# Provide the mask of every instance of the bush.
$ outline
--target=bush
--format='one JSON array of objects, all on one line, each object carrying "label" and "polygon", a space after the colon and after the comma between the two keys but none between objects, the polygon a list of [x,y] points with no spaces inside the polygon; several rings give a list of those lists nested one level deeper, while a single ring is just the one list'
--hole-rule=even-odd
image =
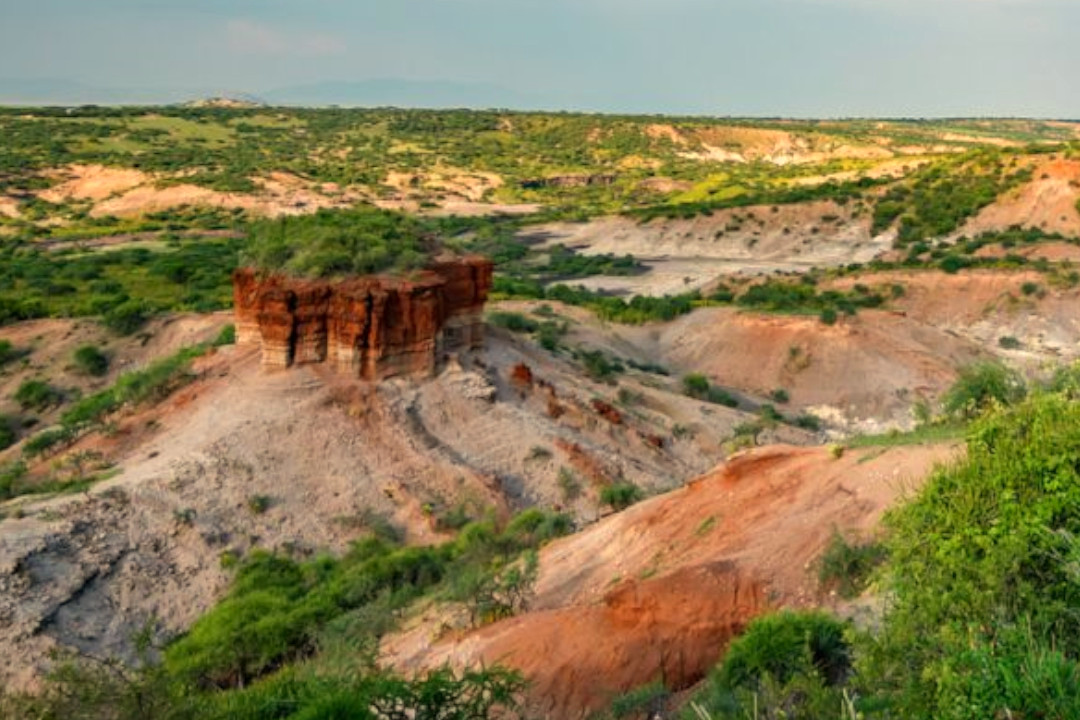
[{"label": "bush", "polygon": [[845,637],[845,624],[822,612],[803,612],[783,611],[756,619],[750,623],[744,634],[732,642],[718,670],[716,679],[720,684],[729,688],[752,686],[768,675],[783,684],[798,673],[814,672],[829,684],[837,684],[843,681],[850,671],[851,653]]},{"label": "bush", "polygon": [[581,494],[581,483],[570,469],[562,466],[558,471],[557,480],[564,502],[571,502],[577,499]]},{"label": "bush", "polygon": [[264,514],[272,506],[273,502],[271,497],[264,495],[255,495],[248,498],[247,505],[252,514],[259,515]]},{"label": "bush", "polygon": [[819,565],[819,580],[823,586],[834,587],[845,598],[855,597],[865,589],[870,573],[885,560],[885,548],[879,543],[850,544],[839,532],[834,532],[829,544],[822,556]]},{"label": "bush", "polygon": [[775,407],[769,404],[765,404],[759,407],[759,416],[767,423],[773,425],[783,421],[783,416],[777,411]]},{"label": "bush", "polygon": [[109,359],[102,351],[95,346],[91,345],[83,345],[76,350],[73,357],[76,366],[79,371],[84,374],[96,377],[100,377],[106,374],[109,368]]},{"label": "bush", "polygon": [[774,389],[770,394],[770,398],[775,402],[779,404],[787,404],[790,400],[789,392],[782,388]]},{"label": "bush", "polygon": [[5,450],[16,442],[17,436],[13,427],[13,423],[12,419],[4,415],[0,415],[0,451]]},{"label": "bush", "polygon": [[491,325],[517,333],[531,333],[536,331],[539,327],[538,323],[520,313],[512,312],[499,312],[488,313],[488,321]]},{"label": "bush", "polygon": [[614,511],[622,511],[643,499],[643,494],[640,488],[633,484],[629,483],[616,483],[605,487],[601,490],[600,497],[602,504],[610,506]]},{"label": "bush", "polygon": [[212,344],[215,347],[220,347],[235,344],[236,342],[236,329],[234,324],[228,324],[221,330],[215,339]]},{"label": "bush", "polygon": [[145,323],[148,318],[147,308],[143,302],[134,300],[129,300],[107,311],[102,318],[103,325],[115,333],[121,335],[129,335],[140,329]]},{"label": "bush", "polygon": [[602,351],[588,351],[580,350],[575,355],[582,361],[586,373],[593,381],[611,383],[616,375],[625,372],[625,368],[618,360],[610,360]]},{"label": "bush", "polygon": [[830,307],[822,310],[819,315],[819,320],[826,325],[834,325],[838,319],[838,315],[836,310]]},{"label": "bush", "polygon": [[943,408],[946,414],[954,418],[969,419],[976,417],[995,404],[1007,406],[1016,403],[1026,395],[1026,389],[1023,380],[1016,371],[1010,369],[999,363],[983,362],[962,369],[957,380],[944,395]]},{"label": "bush", "polygon": [[972,426],[965,460],[937,470],[914,501],[886,515],[889,561],[883,583],[893,599],[882,636],[868,647],[867,677],[876,681],[878,692],[890,699],[894,717],[937,718],[1001,717],[1022,712],[1027,717],[1070,717],[1079,706],[1080,646],[1080,583],[1075,570],[1080,519],[1080,405],[1059,396],[1037,396],[1015,407],[997,410]]},{"label": "bush", "polygon": [[13,360],[20,356],[20,354],[11,341],[4,339],[0,339],[0,367],[4,366]]},{"label": "bush", "polygon": [[726,407],[733,408],[738,407],[738,400],[728,392],[721,388],[713,386],[709,388],[704,399],[710,403],[722,405]]},{"label": "bush", "polygon": [[693,373],[685,376],[682,381],[684,391],[686,395],[700,399],[704,399],[710,388],[710,382],[702,373]]},{"label": "bush", "polygon": [[20,384],[13,397],[22,409],[40,411],[59,403],[62,398],[61,392],[42,380],[27,380]]},{"label": "bush", "polygon": [[469,610],[471,623],[474,627],[518,614],[526,609],[533,596],[538,572],[538,559],[535,552],[529,551],[522,562],[513,564],[506,568],[493,570],[478,566],[473,566],[454,576],[452,592],[454,596],[464,601]]},{"label": "bush", "polygon": [[242,262],[266,270],[279,270],[310,277],[324,277],[359,274],[364,275],[388,271],[402,273],[424,267],[434,249],[434,244],[416,219],[403,214],[366,207],[361,207],[347,211],[320,210],[315,214],[259,221],[251,225],[248,243],[242,254]]},{"label": "bush", "polygon": [[617,719],[641,717],[663,717],[662,713],[672,694],[662,681],[657,680],[633,689],[617,697],[611,702],[610,709],[611,716]]},{"label": "bush", "polygon": [[73,438],[72,433],[65,428],[55,428],[42,431],[26,441],[22,448],[23,455],[30,459],[44,454],[59,445],[70,442]]}]

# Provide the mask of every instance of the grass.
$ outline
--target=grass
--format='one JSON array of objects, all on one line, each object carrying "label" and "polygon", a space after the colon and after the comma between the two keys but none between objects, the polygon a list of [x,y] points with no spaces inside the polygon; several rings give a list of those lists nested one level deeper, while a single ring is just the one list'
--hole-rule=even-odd
[{"label": "grass", "polygon": [[892,432],[874,435],[859,435],[844,441],[847,446],[854,449],[861,448],[894,447],[940,443],[945,442],[962,440],[966,435],[968,428],[967,423],[950,422],[923,426],[908,432]]}]

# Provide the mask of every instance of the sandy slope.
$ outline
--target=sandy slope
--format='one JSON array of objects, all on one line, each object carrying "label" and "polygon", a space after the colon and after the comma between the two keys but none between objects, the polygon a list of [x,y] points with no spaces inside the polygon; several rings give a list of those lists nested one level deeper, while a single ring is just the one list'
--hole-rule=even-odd
[{"label": "sandy slope", "polygon": [[1055,158],[1035,165],[1033,169],[1033,180],[999,198],[981,211],[958,231],[955,236],[966,235],[970,237],[988,231],[1003,230],[1013,226],[1038,228],[1050,233],[1057,232],[1072,238],[1080,235],[1080,211],[1077,207],[1077,202],[1080,197],[1080,161]]},{"label": "sandy slope", "polygon": [[543,247],[559,243],[585,254],[632,254],[651,269],[644,275],[626,278],[598,277],[580,281],[587,287],[651,295],[673,294],[706,286],[719,275],[804,270],[812,266],[833,266],[871,260],[891,247],[891,235],[871,238],[868,216],[854,216],[852,209],[825,200],[797,205],[763,206],[717,211],[711,215],[679,220],[659,219],[644,223],[625,217],[600,218],[586,223],[553,223],[525,229],[520,238]]},{"label": "sandy slope", "polygon": [[[133,632],[151,619],[163,638],[181,631],[220,596],[229,581],[218,560],[223,552],[244,553],[255,547],[309,554],[321,548],[339,550],[365,530],[365,514],[380,514],[405,530],[413,543],[440,540],[433,517],[463,502],[475,512],[488,507],[503,515],[534,505],[565,508],[583,523],[597,516],[599,486],[622,478],[653,492],[676,487],[723,458],[722,442],[747,415],[707,405],[644,384],[650,377],[630,372],[622,384],[642,394],[639,407],[623,411],[617,424],[597,412],[591,401],[605,397],[615,403],[614,388],[589,382],[574,365],[495,332],[484,355],[449,367],[431,382],[388,382],[376,386],[360,385],[315,367],[277,373],[262,372],[254,352],[229,347],[199,362],[199,379],[161,404],[119,420],[113,433],[89,437],[68,452],[91,450],[116,464],[121,473],[82,495],[7,503],[0,535],[0,677],[27,684],[58,643],[98,654],[127,653]],[[557,480],[563,466],[577,474],[583,497],[567,504]],[[511,382],[512,367],[523,361],[534,369],[533,389]],[[676,440],[670,431],[674,421],[692,424],[697,434]],[[261,515],[248,507],[255,496],[267,496],[271,507]],[[787,428],[778,437],[807,442],[811,435]],[[52,473],[52,457],[34,468],[38,473]]]}]

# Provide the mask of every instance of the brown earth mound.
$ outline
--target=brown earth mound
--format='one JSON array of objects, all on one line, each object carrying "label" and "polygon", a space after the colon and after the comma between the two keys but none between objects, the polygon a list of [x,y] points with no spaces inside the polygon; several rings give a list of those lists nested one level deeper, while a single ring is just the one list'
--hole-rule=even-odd
[{"label": "brown earth mound", "polygon": [[798,449],[780,446],[762,449],[737,458],[684,488],[642,503],[544,549],[540,555],[540,576],[532,612],[472,632],[450,635],[432,643],[429,638],[442,619],[437,613],[384,643],[385,656],[401,668],[502,663],[523,672],[530,681],[529,703],[540,718],[577,718],[606,705],[616,695],[661,677],[670,689],[685,689],[700,680],[750,619],[772,607],[814,605],[821,601],[813,566],[835,529],[866,534],[876,525],[882,512],[907,490],[917,487],[934,463],[952,457],[957,450],[945,446],[850,452],[835,460],[826,449]]},{"label": "brown earth mound", "polygon": [[1054,159],[1033,166],[1033,180],[1010,192],[982,210],[954,235],[974,236],[984,232],[1004,230],[1014,226],[1037,228],[1050,233],[1056,232],[1071,237],[1080,236],[1080,213],[1076,205],[1080,195],[1080,160]]},{"label": "brown earth mound", "polygon": [[[1011,354],[1010,359],[1021,360],[1033,369],[1039,365],[1070,362],[1080,356],[1080,289],[1059,289],[1050,286],[1045,275],[1032,271],[973,270],[952,275],[943,272],[905,271],[869,274],[837,281],[833,287],[849,290],[856,282],[869,285],[898,284],[905,288],[903,297],[890,301],[890,306],[910,320],[934,328],[955,340],[960,338],[995,353],[1000,352],[999,339],[1005,336],[1020,339],[1025,349],[1021,355]],[[1025,294],[1025,285],[1034,292]]]},{"label": "brown earth mound", "polygon": [[[979,347],[935,328],[892,312],[865,310],[830,327],[814,317],[747,314],[731,308],[708,308],[693,313],[655,331],[656,354],[681,372],[702,372],[718,385],[766,397],[775,389],[786,389],[792,406],[808,408],[823,418],[856,431],[875,432],[893,424],[910,425],[910,408],[915,399],[935,397],[953,381],[957,368],[980,357]],[[648,342],[651,336],[641,333],[641,342]]]},{"label": "brown earth mound", "polygon": [[102,201],[152,181],[150,176],[140,170],[92,165],[73,165],[66,168],[54,171],[51,176],[61,182],[39,194],[41,198],[51,203],[61,203],[72,200],[81,200]]}]

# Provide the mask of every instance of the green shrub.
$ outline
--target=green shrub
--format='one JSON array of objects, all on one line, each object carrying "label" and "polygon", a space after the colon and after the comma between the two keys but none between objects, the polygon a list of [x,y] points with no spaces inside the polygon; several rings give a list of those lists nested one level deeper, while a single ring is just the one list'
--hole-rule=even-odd
[{"label": "green shrub", "polygon": [[831,684],[842,682],[850,671],[851,653],[845,637],[845,625],[823,612],[803,612],[783,611],[758,618],[751,622],[744,634],[732,642],[718,669],[718,680],[728,687],[747,686],[768,675],[783,683],[797,673],[812,669]]},{"label": "green shrub", "polygon": [[831,326],[835,324],[839,318],[836,310],[830,307],[829,307],[822,310],[819,315],[819,319],[823,324]]},{"label": "green shrub", "polygon": [[783,421],[783,416],[777,411],[775,407],[769,404],[765,404],[760,407],[758,412],[760,417],[767,423],[771,424],[775,424]]},{"label": "green shrub", "polygon": [[716,386],[712,386],[708,390],[704,398],[708,402],[725,406],[725,407],[734,408],[738,407],[738,401],[735,397],[725,390]]},{"label": "green shrub", "polygon": [[78,370],[83,374],[98,377],[105,375],[108,371],[109,367],[109,359],[98,347],[91,345],[83,345],[78,348],[73,355],[73,359]]},{"label": "green shrub", "polygon": [[248,498],[247,504],[248,508],[253,514],[258,515],[264,514],[272,506],[273,502],[271,497],[264,495],[255,495]]},{"label": "green shrub", "polygon": [[995,717],[1056,707],[1047,717],[1069,717],[1079,698],[1075,684],[1061,681],[1077,677],[1080,654],[1080,582],[1075,571],[1080,523],[1080,406],[1062,396],[1037,396],[1013,408],[999,409],[972,426],[965,460],[937,469],[914,501],[886,515],[889,560],[883,583],[893,598],[882,635],[868,647],[866,675],[890,701],[895,717],[958,719],[972,717]]},{"label": "green shrub", "polygon": [[0,451],[5,450],[16,442],[17,436],[12,418],[4,415],[0,415]]},{"label": "green shrub", "polygon": [[581,484],[575,475],[569,468],[561,467],[558,472],[557,480],[564,502],[571,502],[580,497],[582,489]]},{"label": "green shrub", "polygon": [[602,504],[610,506],[614,511],[622,511],[640,501],[644,496],[640,488],[631,483],[617,483],[606,486],[602,489],[600,495],[600,499]]},{"label": "green shrub", "polygon": [[0,500],[5,500],[18,495],[21,489],[21,484],[27,473],[27,467],[24,461],[19,461],[0,466]]},{"label": "green shrub", "polygon": [[854,597],[865,589],[870,573],[885,560],[885,548],[879,543],[873,542],[857,544],[850,543],[838,532],[834,531],[831,540],[819,562],[819,580],[823,586],[833,587],[845,598]]},{"label": "green shrub", "polygon": [[710,389],[710,382],[702,373],[692,373],[683,377],[682,384],[686,395],[700,399],[704,398]]},{"label": "green shrub", "polygon": [[313,214],[258,221],[250,226],[248,243],[242,253],[242,261],[246,264],[268,270],[281,270],[298,275],[312,277],[327,277],[343,275],[365,275],[388,271],[402,273],[424,267],[436,246],[416,219],[403,214],[369,207],[359,207],[348,211],[321,210]]},{"label": "green shrub", "polygon": [[148,319],[148,313],[145,303],[135,300],[129,300],[107,311],[102,318],[103,325],[115,333],[121,335],[129,335],[140,329]]},{"label": "green shrub", "polygon": [[16,349],[11,341],[4,339],[0,339],[0,368],[19,357],[21,353]]},{"label": "green shrub", "polygon": [[73,438],[72,433],[65,428],[54,428],[42,431],[28,439],[24,444],[22,448],[23,455],[28,458],[35,458],[55,448],[56,446],[70,442]]},{"label": "green shrub", "polygon": [[999,336],[998,344],[1000,348],[1011,350],[1019,349],[1022,345],[1020,340],[1012,336]]},{"label": "green shrub", "polygon": [[174,355],[155,361],[143,370],[122,374],[112,387],[98,393],[82,398],[61,415],[61,424],[75,432],[102,421],[105,417],[119,410],[126,404],[136,405],[149,400],[160,400],[191,378],[190,367],[192,360],[205,352],[205,346],[197,345],[180,350]]},{"label": "green shrub", "polygon": [[451,592],[453,597],[464,602],[469,610],[472,627],[513,616],[525,610],[533,596],[538,572],[538,559],[535,552],[529,551],[521,562],[512,564],[507,567],[491,569],[476,565],[470,566],[453,576]]},{"label": "green shrub", "polygon": [[782,388],[774,389],[770,394],[770,398],[775,402],[781,404],[787,404],[790,400],[789,392]]},{"label": "green shrub", "polygon": [[957,380],[943,396],[943,408],[946,414],[955,418],[974,418],[995,404],[1004,405],[1011,405],[1022,399],[1026,393],[1025,384],[1017,372],[998,363],[990,362],[982,362],[962,369]]},{"label": "green shrub", "polygon": [[672,694],[661,680],[656,680],[619,695],[610,703],[610,713],[613,718],[620,719],[624,718],[645,717],[651,718],[660,716]]},{"label": "green shrub", "polygon": [[500,311],[488,313],[488,322],[493,326],[509,330],[516,333],[530,333],[534,332],[538,329],[539,324],[522,314],[514,312],[505,312]]},{"label": "green shrub", "polygon": [[40,411],[59,403],[62,398],[62,392],[42,380],[26,380],[20,384],[13,397],[22,409]]},{"label": "green shrub", "polygon": [[236,330],[235,325],[230,323],[222,328],[218,335],[215,339],[212,344],[215,347],[219,347],[236,344]]},{"label": "green shrub", "polygon": [[178,681],[207,689],[241,687],[287,663],[310,656],[329,625],[375,604],[388,603],[389,610],[400,609],[421,594],[442,586],[453,599],[473,599],[479,608],[486,598],[492,602],[483,612],[504,608],[507,601],[516,609],[527,600],[536,569],[535,559],[517,564],[518,555],[572,530],[569,518],[532,509],[515,517],[500,531],[491,518],[464,526],[454,541],[437,547],[402,548],[374,535],[358,541],[342,559],[320,556],[305,563],[264,552],[254,552],[244,560],[225,599],[165,650],[165,670]]},{"label": "green shrub", "polygon": [[612,384],[616,375],[625,372],[625,367],[617,360],[611,360],[601,351],[591,351],[579,350],[575,354],[578,359],[582,361],[586,374],[594,381]]}]

